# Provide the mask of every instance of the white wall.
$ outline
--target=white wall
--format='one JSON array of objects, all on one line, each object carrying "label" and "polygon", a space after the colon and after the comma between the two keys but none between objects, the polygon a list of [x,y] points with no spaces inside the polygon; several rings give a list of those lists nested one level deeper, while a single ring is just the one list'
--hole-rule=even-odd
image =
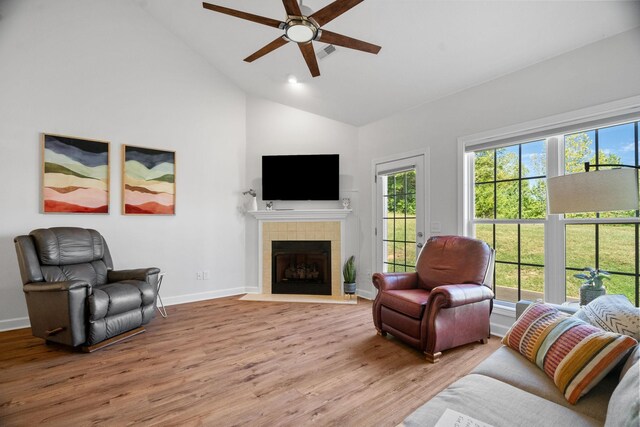
[{"label": "white wall", "polygon": [[[430,220],[442,223],[442,234],[456,234],[458,225],[457,184],[460,174],[457,168],[457,138],[463,136],[592,106],[640,94],[640,28],[573,51],[479,86],[359,128],[358,165],[358,177],[362,180],[371,175],[372,160],[412,150],[430,148],[431,165],[427,168],[431,179]],[[369,248],[373,245],[371,229],[372,225],[372,209],[362,209],[360,218],[364,237],[362,248]],[[367,257],[362,249],[361,270],[376,271],[371,256]],[[371,185],[361,185],[360,200],[371,200]],[[368,284],[368,290],[374,292],[372,285]]]},{"label": "white wall", "polygon": [[[257,191],[259,209],[265,209],[265,202],[261,198],[261,155],[306,154],[340,154],[340,196],[351,198],[353,213],[348,217],[346,226],[348,237],[344,254],[355,255],[359,261],[358,230],[358,218],[360,210],[360,200],[356,176],[356,170],[358,162],[357,147],[357,131],[356,127],[259,98],[249,97],[247,101],[247,117],[246,180],[249,186]],[[258,281],[258,249],[257,222],[252,216],[246,215],[246,232],[247,283],[249,291],[257,291]],[[273,207],[302,209],[309,208],[343,208],[340,202],[323,201],[307,202],[292,202],[276,201]],[[304,85],[287,89],[304,92]]]},{"label": "white wall", "polygon": [[[245,95],[132,2],[119,0],[17,0],[4,4],[0,31],[0,155],[2,159],[0,195],[0,329],[25,325],[27,315],[12,238],[39,227],[74,226],[95,228],[104,235],[110,247],[116,268],[156,266],[167,272],[161,293],[167,303],[242,292],[244,288],[244,219],[237,209],[240,199],[237,192],[245,186]],[[40,213],[41,158],[39,140],[40,132],[52,133],[110,141],[111,198],[109,215],[45,215]],[[120,151],[122,143],[177,151],[177,203],[175,216],[124,216],[120,214],[121,157]],[[197,270],[210,270],[210,281],[196,281]]]}]

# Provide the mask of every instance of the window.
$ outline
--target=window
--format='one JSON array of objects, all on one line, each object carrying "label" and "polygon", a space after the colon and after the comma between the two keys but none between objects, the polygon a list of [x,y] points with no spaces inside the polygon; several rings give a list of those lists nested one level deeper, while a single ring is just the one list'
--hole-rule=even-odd
[{"label": "window", "polygon": [[587,266],[609,271],[612,279],[605,283],[609,293],[624,294],[638,306],[640,279],[640,211],[624,211],[574,214],[563,216],[546,214],[546,176],[584,172],[584,163],[639,165],[638,119],[632,122],[603,126],[530,140],[516,141],[508,145],[498,141],[494,147],[489,143],[466,147],[465,162],[466,186],[464,192],[467,202],[465,232],[487,242],[496,249],[496,266],[494,274],[494,290],[497,300],[510,303],[523,299],[543,298],[555,303],[578,299],[581,282],[572,276]]},{"label": "window", "polygon": [[384,253],[383,272],[404,272],[415,271],[416,255],[416,169],[381,176],[383,188],[383,247]]},{"label": "window", "polygon": [[474,152],[474,214],[475,236],[487,242],[496,249],[496,263],[494,275],[494,291],[498,300],[516,302],[522,298],[535,299],[544,297],[544,221],[546,210],[546,145],[544,140]]},{"label": "window", "polygon": [[[638,236],[639,236],[638,211],[617,211],[613,212],[572,214],[565,217],[565,245],[566,299],[571,300],[578,300],[581,281],[572,276],[587,266],[611,272],[610,280],[605,283],[609,293],[624,294],[638,306],[638,289],[640,282]],[[564,135],[564,165],[565,173],[583,172],[582,163],[588,161],[595,164],[614,164],[639,165],[638,121]]]}]

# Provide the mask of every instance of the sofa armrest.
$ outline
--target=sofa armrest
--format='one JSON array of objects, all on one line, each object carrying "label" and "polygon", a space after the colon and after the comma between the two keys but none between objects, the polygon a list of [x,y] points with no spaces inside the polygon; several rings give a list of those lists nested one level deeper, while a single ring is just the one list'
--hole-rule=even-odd
[{"label": "sofa armrest", "polygon": [[68,291],[72,289],[80,288],[84,287],[91,288],[91,286],[88,282],[81,280],[69,280],[71,281],[53,282],[42,282],[28,283],[23,286],[23,290],[25,293],[34,292],[45,292]]},{"label": "sofa armrest", "polygon": [[[577,312],[581,308],[578,306],[560,305],[548,303],[544,303],[554,307],[560,311],[567,313],[571,315]],[[516,319],[520,317],[526,308],[534,302],[527,300],[521,300],[516,303]]]},{"label": "sofa armrest", "polygon": [[434,288],[431,292],[430,299],[437,301],[438,306],[445,308],[451,308],[482,301],[493,298],[494,296],[493,292],[487,286],[475,284],[456,284],[454,285],[444,285]]},{"label": "sofa armrest", "polygon": [[107,278],[109,282],[116,282],[124,280],[132,280],[149,281],[149,276],[156,275],[160,274],[160,269],[155,267],[151,268],[145,268],[125,270],[113,270],[108,272],[108,276]]},{"label": "sofa armrest", "polygon": [[373,274],[372,279],[373,284],[379,291],[388,290],[392,290],[413,289],[417,287],[418,278],[417,273],[413,272],[407,273],[377,273]]}]

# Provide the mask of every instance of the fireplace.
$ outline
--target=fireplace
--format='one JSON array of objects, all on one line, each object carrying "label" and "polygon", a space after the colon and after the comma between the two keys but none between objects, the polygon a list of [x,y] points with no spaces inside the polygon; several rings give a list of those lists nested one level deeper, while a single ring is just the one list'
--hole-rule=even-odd
[{"label": "fireplace", "polygon": [[332,295],[331,271],[331,240],[300,241],[296,240],[273,240],[271,249],[272,263],[272,294],[295,294]]},{"label": "fireplace", "polygon": [[[273,290],[273,273],[274,269],[273,242],[304,242],[313,241],[330,242],[330,250],[320,250],[328,253],[327,267],[328,275],[325,280],[330,282],[331,294],[312,294],[312,299],[330,298],[343,301],[343,289],[341,277],[341,269],[345,244],[345,219],[351,210],[335,209],[333,210],[281,211],[256,211],[251,214],[258,219],[258,234],[259,238],[258,249],[259,282],[256,291],[251,293],[266,295],[279,295],[286,299],[294,294],[276,294]],[[291,264],[289,260],[287,267]]]}]

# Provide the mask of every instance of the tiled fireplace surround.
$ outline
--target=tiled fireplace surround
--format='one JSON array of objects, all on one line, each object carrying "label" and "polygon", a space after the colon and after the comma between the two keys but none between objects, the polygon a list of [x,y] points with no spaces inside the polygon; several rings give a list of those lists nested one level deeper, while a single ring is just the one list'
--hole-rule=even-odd
[{"label": "tiled fireplace surround", "polygon": [[259,220],[259,266],[260,294],[272,295],[272,241],[309,241],[318,240],[331,242],[331,297],[339,298],[343,296],[341,269],[343,262],[342,248],[344,247],[345,231],[345,219],[350,210],[324,210],[320,211],[263,211],[251,212]]}]

